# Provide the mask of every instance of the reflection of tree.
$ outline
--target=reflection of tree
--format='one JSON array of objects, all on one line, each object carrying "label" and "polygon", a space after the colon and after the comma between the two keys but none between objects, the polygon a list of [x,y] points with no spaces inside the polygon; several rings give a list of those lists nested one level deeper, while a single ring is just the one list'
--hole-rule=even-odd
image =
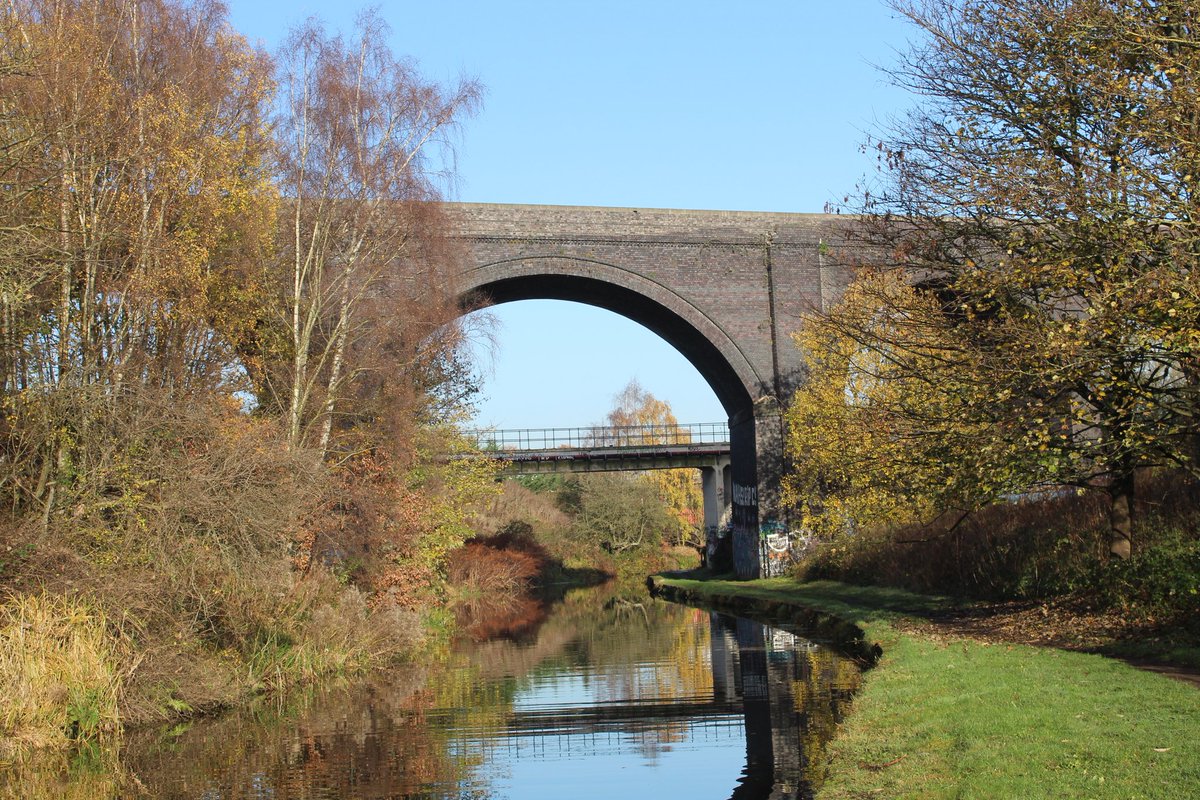
[{"label": "reflection of tree", "polygon": [[[602,699],[616,701],[632,698],[657,698],[667,700],[709,700],[714,697],[710,656],[711,650],[709,629],[707,625],[706,612],[685,608],[674,620],[667,639],[668,650],[660,657],[651,656],[657,660],[653,669],[633,670],[616,670],[606,674],[601,695]],[[684,740],[687,735],[687,726],[674,720],[650,727],[646,731],[656,733],[657,737],[646,737],[647,757],[657,754],[663,746]],[[653,627],[661,628],[661,621]]]},{"label": "reflection of tree", "polygon": [[[686,633],[695,611],[662,603],[648,603],[638,608],[611,595],[612,590],[570,593],[529,642],[493,641],[455,653],[429,671],[390,676],[388,681],[324,694],[295,696],[293,708],[237,714],[201,723],[175,737],[133,731],[116,763],[136,776],[151,796],[327,796],[388,797],[397,796],[466,798],[488,796],[487,787],[475,783],[482,767],[494,758],[493,749],[505,743],[517,693],[531,685],[538,675],[568,667],[585,669],[597,685],[615,693],[641,690],[672,697],[703,690],[703,663],[688,666],[688,659],[705,661],[706,636]],[[671,661],[678,655],[685,660],[660,680],[648,675],[623,682],[618,677],[627,664]],[[81,797],[120,797],[119,770],[102,770],[103,781],[77,782]],[[684,727],[677,722],[645,727],[653,754],[681,738]],[[76,796],[58,785],[43,797]],[[650,635],[657,629],[670,635]]]},{"label": "reflection of tree", "polygon": [[687,624],[680,625],[675,632],[670,660],[679,685],[682,689],[681,695],[691,697],[713,696],[714,689],[711,665],[711,630],[707,624],[707,613],[697,609],[689,609]]},{"label": "reflection of tree", "polygon": [[570,664],[586,669],[589,674],[597,677],[627,665],[668,660],[673,642],[658,631],[677,631],[687,624],[695,610],[672,604],[634,600],[617,594],[620,587],[611,584],[594,590],[582,590],[568,594],[531,640],[520,643],[501,641],[483,643],[472,648],[472,661],[480,667],[482,676],[525,676],[540,666],[544,669]]},{"label": "reflection of tree", "polygon": [[475,642],[484,642],[501,637],[518,641],[527,641],[546,618],[548,610],[541,598],[529,591],[501,593],[473,598],[469,602],[458,602],[454,608],[457,629],[464,632]]},{"label": "reflection of tree", "polygon": [[86,743],[74,751],[48,750],[33,751],[15,763],[0,763],[0,800],[115,800],[132,794],[137,785],[121,762],[119,749]]},{"label": "reflection of tree", "polygon": [[[364,797],[427,796],[435,786],[434,794],[458,797],[481,758],[450,748],[446,729],[434,718],[439,700],[430,689],[421,688],[424,675],[394,675],[389,682],[328,693],[302,702],[299,708],[265,714],[250,712],[200,724],[176,738],[159,738],[147,733],[134,733],[126,744],[126,762],[150,796],[195,796]],[[490,713],[485,703],[479,703],[480,715]]]}]

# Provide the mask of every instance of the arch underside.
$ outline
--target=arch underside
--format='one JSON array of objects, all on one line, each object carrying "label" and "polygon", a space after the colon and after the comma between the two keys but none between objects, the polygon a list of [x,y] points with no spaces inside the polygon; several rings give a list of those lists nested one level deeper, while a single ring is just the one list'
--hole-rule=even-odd
[{"label": "arch underside", "polygon": [[523,300],[542,299],[574,301],[606,309],[639,323],[675,347],[698,371],[710,386],[731,419],[738,419],[752,413],[752,395],[747,387],[761,384],[753,368],[729,336],[697,308],[653,281],[613,266],[575,258],[546,257],[516,259],[481,266],[465,274],[467,285],[459,291],[465,306],[475,305],[483,301],[498,304]]}]

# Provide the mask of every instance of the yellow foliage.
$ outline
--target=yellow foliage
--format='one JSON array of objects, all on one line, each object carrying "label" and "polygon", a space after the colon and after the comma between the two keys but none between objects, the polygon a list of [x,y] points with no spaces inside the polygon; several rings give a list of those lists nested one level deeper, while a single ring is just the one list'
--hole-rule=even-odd
[{"label": "yellow foliage", "polygon": [[673,538],[681,544],[694,544],[700,542],[700,532],[703,521],[703,504],[699,474],[696,469],[670,469],[649,471],[641,477],[652,485],[667,508],[675,529]]},{"label": "yellow foliage", "polygon": [[788,446],[795,467],[785,480],[784,500],[799,510],[807,530],[830,537],[862,527],[902,523],[920,519],[946,506],[970,504],[1002,487],[1006,477],[1003,466],[1014,445],[1004,440],[1003,431],[980,420],[970,409],[990,402],[960,363],[948,364],[945,354],[954,347],[953,336],[935,299],[914,290],[900,272],[877,272],[862,274],[847,291],[841,303],[826,315],[810,315],[794,338],[804,353],[810,372],[786,413]]},{"label": "yellow foliage", "polygon": [[[608,415],[608,424],[615,428],[641,429],[636,432],[638,443],[686,442],[686,433],[675,430],[679,424],[669,404],[646,391],[635,379],[617,396],[614,408]],[[695,469],[650,470],[639,477],[653,486],[660,499],[666,505],[674,527],[674,540],[683,544],[699,542],[702,523],[703,505],[699,474]]]}]

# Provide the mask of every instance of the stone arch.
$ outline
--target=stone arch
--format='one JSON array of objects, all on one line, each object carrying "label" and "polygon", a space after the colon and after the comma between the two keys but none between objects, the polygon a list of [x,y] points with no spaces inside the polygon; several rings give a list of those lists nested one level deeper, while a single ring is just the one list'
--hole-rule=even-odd
[{"label": "stone arch", "polygon": [[575,256],[545,255],[525,255],[474,266],[460,274],[459,295],[468,307],[481,300],[500,303],[531,299],[553,299],[580,302],[609,310],[641,324],[675,347],[703,375],[733,423],[753,419],[753,402],[757,388],[765,383],[734,338],[699,308],[663,284],[634,271],[594,259]]},{"label": "stone arch", "polygon": [[[767,448],[760,441],[755,402],[763,399],[763,388],[773,384],[769,377],[761,375],[733,335],[693,303],[662,283],[631,269],[584,255],[524,253],[505,258],[486,260],[459,273],[456,289],[463,306],[469,308],[483,301],[500,303],[531,299],[554,299],[580,302],[610,310],[641,324],[675,347],[704,376],[728,415],[730,434],[729,496],[732,500],[732,565],[739,576],[752,578],[760,574],[759,533],[760,461]],[[769,457],[765,463],[770,471],[778,467]]]}]

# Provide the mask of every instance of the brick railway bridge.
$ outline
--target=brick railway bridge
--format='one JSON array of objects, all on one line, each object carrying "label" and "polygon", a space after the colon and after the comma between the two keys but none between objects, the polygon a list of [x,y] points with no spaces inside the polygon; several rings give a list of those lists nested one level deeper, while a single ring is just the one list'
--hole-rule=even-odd
[{"label": "brick railway bridge", "polygon": [[773,573],[771,556],[788,530],[778,499],[784,464],[782,409],[802,374],[803,362],[790,337],[806,309],[825,307],[838,296],[848,281],[848,271],[830,260],[826,244],[840,241],[847,219],[831,215],[654,209],[465,204],[447,204],[455,223],[456,237],[469,251],[468,265],[455,286],[465,307],[532,299],[555,299],[582,302],[618,313],[655,332],[685,356],[708,382],[728,415],[734,568],[740,577]]}]

